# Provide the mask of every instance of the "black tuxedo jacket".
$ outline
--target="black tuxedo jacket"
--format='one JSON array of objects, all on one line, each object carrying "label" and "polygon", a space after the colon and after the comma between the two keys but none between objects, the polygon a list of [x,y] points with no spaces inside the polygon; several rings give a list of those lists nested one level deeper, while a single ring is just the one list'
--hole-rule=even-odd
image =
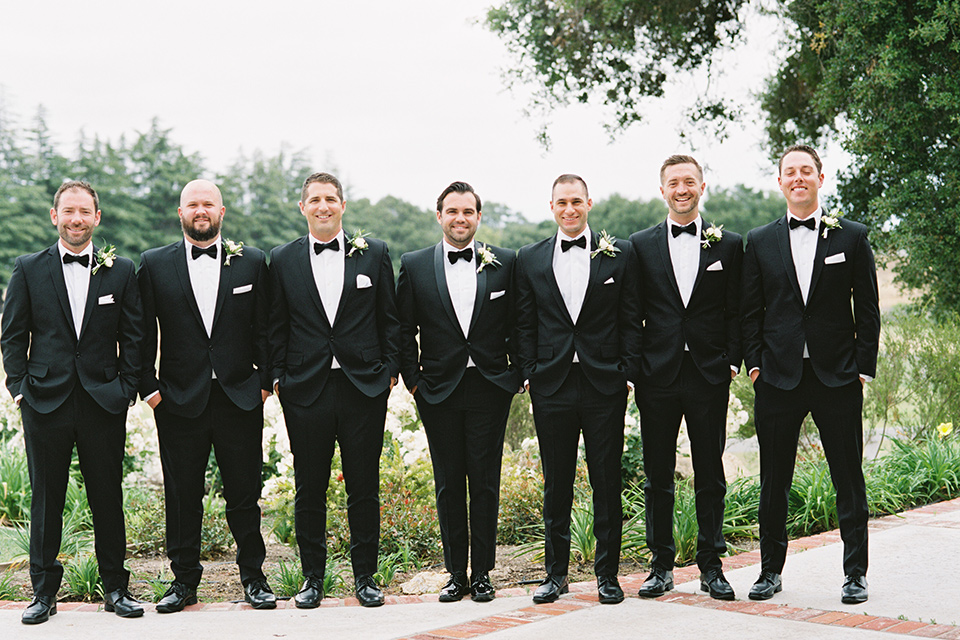
[{"label": "black tuxedo jacket", "polygon": [[[264,252],[252,247],[243,246],[242,255],[231,257],[229,266],[225,264],[226,253],[221,246],[221,269],[211,336],[207,335],[190,281],[184,240],[147,251],[141,255],[138,277],[146,324],[142,354],[143,372],[140,383],[141,398],[159,390],[165,408],[174,414],[189,418],[200,416],[207,404],[213,372],[217,374],[217,381],[234,404],[247,412],[256,408],[262,403],[261,389],[271,390],[267,328],[269,317],[269,277]],[[160,333],[160,353],[159,378],[156,366],[158,324]]]},{"label": "black tuxedo jacket", "polygon": [[[445,275],[443,243],[402,255],[397,288],[397,303],[401,326],[400,339],[401,373],[408,390],[416,386],[426,401],[435,404],[447,398],[460,383],[470,357],[483,377],[505,390],[515,394],[520,388],[519,372],[511,366],[508,356],[512,344],[514,287],[513,283],[514,251],[489,245],[501,265],[487,264],[477,275],[477,290],[467,338],[464,336],[450,297]],[[473,246],[475,253],[478,245],[475,241]],[[420,337],[418,350],[417,337],[418,330]],[[479,256],[475,262],[479,266]]]},{"label": "black tuxedo jacket", "polygon": [[804,306],[791,253],[787,220],[784,216],[748,233],[742,284],[742,334],[745,364],[748,370],[759,367],[763,381],[783,390],[794,389],[801,380],[803,346],[806,341],[813,371],[824,385],[835,388],[856,381],[860,373],[875,377],[880,325],[875,262],[864,225],[840,218],[841,228],[828,231],[827,238],[819,231],[809,294]]},{"label": "black tuxedo jacket", "polygon": [[[615,245],[622,250],[612,258],[602,253],[591,259],[588,283],[581,311],[575,323],[570,316],[556,281],[552,264],[556,235],[525,247],[518,252],[516,261],[518,360],[524,379],[529,380],[531,390],[542,395],[553,395],[567,377],[575,351],[585,375],[599,392],[609,394],[625,389],[628,380],[635,383],[639,379],[640,325],[640,309],[636,279],[638,268],[636,256],[629,241],[617,240]],[[599,234],[593,233],[588,251],[597,248]]]},{"label": "black tuxedo jacket", "polygon": [[80,337],[76,334],[57,244],[46,250],[17,258],[8,288],[6,304],[2,318],[2,351],[7,387],[14,397],[20,394],[33,409],[42,414],[51,413],[64,402],[78,383],[109,413],[122,414],[135,397],[140,369],[140,343],[142,339],[142,311],[133,261],[118,256],[111,267],[101,266],[95,274],[91,273]]},{"label": "black tuxedo jacket", "polygon": [[336,358],[346,376],[366,396],[375,397],[389,389],[391,377],[399,376],[399,329],[392,267],[387,246],[383,241],[367,237],[368,249],[344,258],[344,284],[333,326],[329,323],[315,283],[310,261],[312,242],[309,235],[275,248],[270,255],[272,291],[270,342],[273,379],[279,380],[280,395],[284,401],[307,407],[318,398],[329,375],[332,358]]},{"label": "black tuxedo jacket", "polygon": [[642,376],[656,381],[657,386],[669,385],[679,374],[686,344],[697,367],[706,380],[714,385],[730,381],[730,366],[740,367],[742,359],[740,339],[739,297],[743,254],[742,237],[736,233],[724,231],[720,242],[711,242],[709,247],[700,249],[697,276],[687,307],[683,306],[670,255],[668,241],[669,225],[665,221],[630,236],[630,241],[636,252],[639,264],[640,316],[644,323],[641,352]]}]

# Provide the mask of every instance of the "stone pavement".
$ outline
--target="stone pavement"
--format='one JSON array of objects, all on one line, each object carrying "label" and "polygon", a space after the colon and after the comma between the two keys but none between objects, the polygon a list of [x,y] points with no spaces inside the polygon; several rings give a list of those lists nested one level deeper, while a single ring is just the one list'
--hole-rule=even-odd
[{"label": "stone pavement", "polygon": [[363,610],[354,599],[326,599],[318,610],[300,611],[284,600],[276,611],[254,611],[245,604],[217,603],[196,605],[179,614],[158,615],[150,604],[143,619],[125,620],[101,611],[101,605],[59,603],[58,614],[45,624],[30,628],[18,622],[24,602],[0,602],[0,638],[106,639],[135,637],[139,640],[158,638],[303,638],[445,640],[465,638],[496,640],[539,638],[686,638],[708,637],[712,640],[746,640],[757,638],[781,640],[892,639],[895,635],[960,640],[960,582],[955,576],[960,553],[960,498],[870,522],[869,601],[859,605],[840,604],[842,546],[836,530],[793,541],[783,576],[784,591],[762,604],[745,599],[750,586],[759,574],[759,551],[724,558],[724,571],[739,596],[734,602],[719,602],[700,592],[697,567],[675,569],[676,589],[657,600],[642,600],[635,595],[645,575],[622,576],[621,583],[629,597],[619,606],[603,606],[598,604],[594,583],[577,583],[556,604],[532,605],[529,589],[501,589],[493,603],[438,603],[436,596],[388,596],[386,607]]}]

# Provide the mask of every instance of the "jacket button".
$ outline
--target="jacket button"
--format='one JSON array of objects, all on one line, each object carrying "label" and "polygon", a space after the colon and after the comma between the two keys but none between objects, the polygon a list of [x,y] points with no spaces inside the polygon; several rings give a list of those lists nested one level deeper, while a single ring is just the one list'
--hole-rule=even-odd
[{"label": "jacket button", "polygon": [[81,353],[79,352],[80,351],[76,352],[76,358],[80,358],[81,357]]}]

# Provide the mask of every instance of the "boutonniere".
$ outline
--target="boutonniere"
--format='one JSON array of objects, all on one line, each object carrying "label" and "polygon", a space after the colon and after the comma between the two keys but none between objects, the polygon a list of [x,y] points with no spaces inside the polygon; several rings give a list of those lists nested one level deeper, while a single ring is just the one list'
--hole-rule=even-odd
[{"label": "boutonniere", "polygon": [[597,249],[593,250],[590,254],[591,260],[601,253],[602,253],[610,257],[615,257],[615,254],[620,252],[620,250],[615,244],[615,237],[609,235],[606,230],[602,230],[600,236]]},{"label": "boutonniere", "polygon": [[492,265],[496,267],[501,265],[495,254],[486,244],[481,243],[477,249],[477,255],[480,261],[477,271],[478,275],[487,265]]},{"label": "boutonniere", "polygon": [[718,225],[712,224],[703,231],[701,245],[703,249],[708,249],[711,245],[712,242],[718,242],[722,240],[723,235],[722,230],[724,225]]},{"label": "boutonniere", "polygon": [[826,239],[830,230],[842,228],[839,222],[839,212],[835,210],[833,214],[829,215],[826,214],[822,215],[821,219],[822,237]]},{"label": "boutonniere", "polygon": [[225,238],[223,243],[225,256],[224,265],[229,267],[232,257],[242,257],[242,253],[244,244],[243,242],[235,242]]},{"label": "boutonniere", "polygon": [[95,264],[90,274],[95,275],[100,268],[104,266],[108,268],[112,267],[116,258],[116,249],[114,245],[110,244],[98,250],[94,258]]},{"label": "boutonniere", "polygon": [[356,252],[362,253],[369,248],[369,245],[365,238],[370,233],[364,233],[362,229],[355,232],[352,236],[346,239],[346,243],[352,248],[346,253],[346,257],[351,257]]}]

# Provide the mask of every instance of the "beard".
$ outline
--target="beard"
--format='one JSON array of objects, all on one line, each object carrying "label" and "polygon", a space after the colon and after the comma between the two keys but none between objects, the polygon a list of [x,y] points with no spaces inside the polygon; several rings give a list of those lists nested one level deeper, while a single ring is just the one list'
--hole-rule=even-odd
[{"label": "beard", "polygon": [[66,227],[58,227],[58,234],[66,245],[78,250],[86,245],[91,240],[93,231],[93,227],[87,227],[79,237],[73,236],[70,235]]},{"label": "beard", "polygon": [[193,223],[181,218],[181,227],[186,236],[196,242],[205,242],[214,238],[220,233],[222,218],[213,219],[209,219],[210,225],[204,230],[197,229]]}]

